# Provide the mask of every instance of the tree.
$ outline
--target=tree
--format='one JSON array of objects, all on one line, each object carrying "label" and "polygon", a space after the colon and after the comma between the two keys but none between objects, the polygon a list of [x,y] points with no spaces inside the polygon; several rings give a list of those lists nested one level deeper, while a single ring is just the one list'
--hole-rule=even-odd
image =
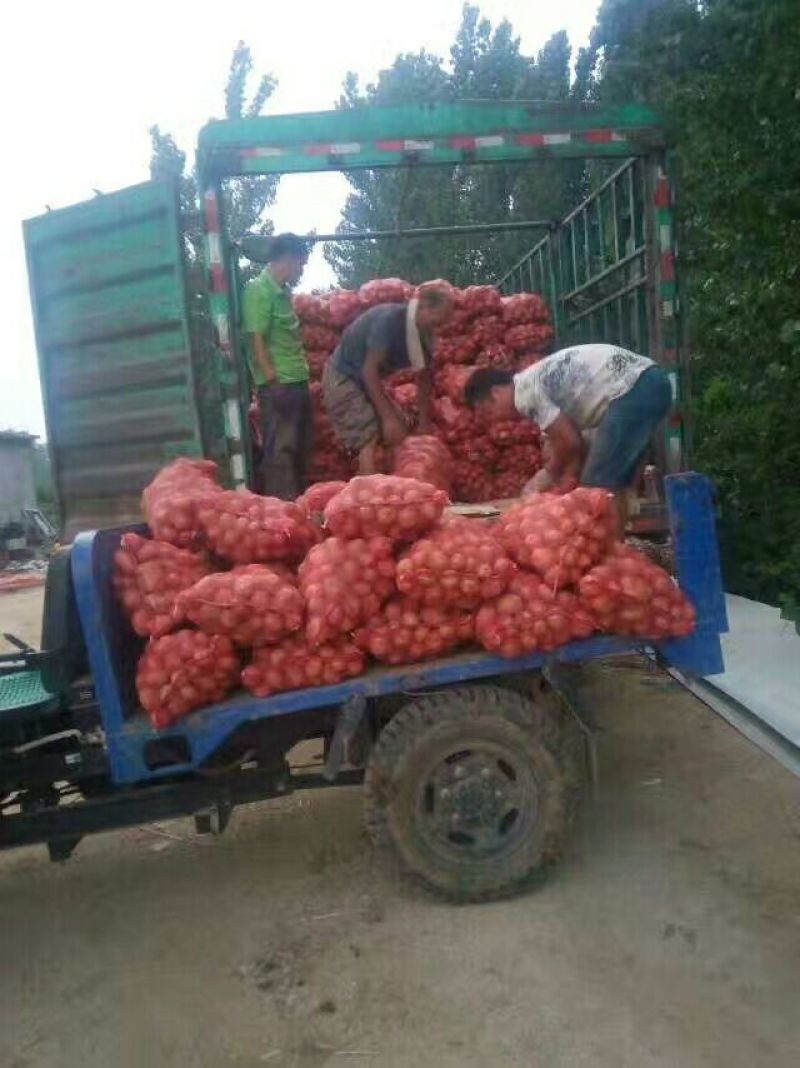
[{"label": "tree", "polygon": [[[557,218],[566,207],[574,171],[551,163],[490,165],[348,172],[352,191],[345,204],[340,231],[394,229],[398,227],[515,221],[532,217]],[[462,21],[451,50],[449,69],[441,59],[426,52],[398,56],[391,68],[382,71],[376,83],[362,90],[355,75],[347,75],[338,107],[343,108],[463,99],[568,99],[570,47],[565,33],[556,34],[536,57],[525,57],[507,19],[493,27],[475,5],[464,5]],[[495,277],[531,246],[534,237],[529,230],[471,238],[467,237],[400,239],[331,245],[325,252],[341,283],[353,286],[379,274],[398,274],[416,281],[442,274],[459,285]]]},{"label": "tree", "polygon": [[[174,179],[178,184],[181,207],[186,223],[185,233],[190,261],[196,262],[201,252],[203,236],[202,227],[197,217],[198,183],[196,171],[187,173],[185,152],[178,147],[172,135],[154,125],[150,130],[151,146],[150,175],[152,179]],[[275,176],[229,179],[225,184],[223,194],[228,231],[234,241],[246,233],[270,234],[273,225],[264,215],[265,210],[274,203],[279,178]],[[248,102],[248,86],[253,69],[252,55],[249,47],[241,40],[234,50],[224,91],[225,119],[238,119],[260,115],[277,85],[272,75],[262,75]]]},{"label": "tree", "polygon": [[800,64],[800,31],[795,0],[646,0],[604,0],[588,51],[578,60],[583,90],[589,98],[609,101],[648,100],[660,108],[679,163],[680,269],[687,284],[691,401],[695,465],[715,478],[722,502],[722,536],[728,589],[774,603],[800,603],[800,426],[795,403],[800,390],[800,270],[796,256],[800,234],[800,193],[795,166],[800,155],[797,74]]}]

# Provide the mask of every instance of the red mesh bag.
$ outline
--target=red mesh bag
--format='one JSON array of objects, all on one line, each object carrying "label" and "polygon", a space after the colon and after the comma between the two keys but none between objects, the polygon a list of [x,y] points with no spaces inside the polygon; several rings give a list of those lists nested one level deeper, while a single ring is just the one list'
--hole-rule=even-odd
[{"label": "red mesh bag", "polygon": [[174,629],[182,621],[174,603],[179,592],[191,586],[211,570],[205,556],[180,549],[170,544],[150,540],[131,532],[123,535],[114,559],[113,585],[136,633],[143,637],[159,637]]},{"label": "red mesh bag", "polygon": [[418,400],[419,390],[416,383],[405,383],[397,385],[387,386],[387,393],[395,404],[404,414],[410,418],[415,418],[418,413]]},{"label": "red mesh bag", "polygon": [[492,286],[484,285],[466,287],[462,292],[459,303],[460,307],[473,319],[481,316],[502,314],[503,306],[502,299],[499,291]]},{"label": "red mesh bag", "polygon": [[519,419],[501,420],[489,422],[486,428],[486,433],[491,440],[498,445],[505,446],[520,444],[537,444],[540,440],[540,431],[538,425],[520,417]]},{"label": "red mesh bag", "polygon": [[462,407],[466,406],[464,388],[477,368],[473,365],[462,366],[448,365],[436,372],[436,387],[439,394],[446,396],[455,404]]},{"label": "red mesh bag", "polygon": [[303,599],[298,588],[268,565],[251,564],[234,568],[230,571],[208,575],[178,595],[177,606],[184,616],[208,634],[221,634],[231,638],[238,645],[246,647],[275,643],[303,626],[304,610]]},{"label": "red mesh bag", "polygon": [[201,537],[197,511],[199,504],[223,492],[217,481],[217,465],[212,461],[181,458],[169,464],[158,473],[144,490],[142,496],[142,510],[155,540],[168,542],[182,548],[193,548],[199,545]]},{"label": "red mesh bag", "polygon": [[373,279],[363,284],[359,290],[359,296],[366,307],[384,303],[402,303],[410,300],[414,292],[414,288],[406,281],[396,278]]},{"label": "red mesh bag", "polygon": [[348,480],[355,471],[355,462],[338,440],[332,425],[325,411],[322,399],[322,388],[320,382],[311,382],[310,391],[314,415],[314,449],[309,476],[309,482]]},{"label": "red mesh bag", "polygon": [[448,444],[457,444],[471,438],[476,432],[476,420],[474,414],[470,409],[458,406],[449,397],[435,397],[431,403],[432,417],[440,437]]},{"label": "red mesh bag", "polygon": [[416,384],[417,373],[413,369],[409,368],[395,372],[384,379],[384,383],[387,388],[392,389],[398,386],[409,384]]},{"label": "red mesh bag", "polygon": [[390,475],[370,475],[353,478],[344,490],[328,503],[325,510],[325,523],[332,533],[346,539],[383,535],[395,541],[411,541],[433,527],[440,517],[449,501],[447,493],[429,484],[413,479]]},{"label": "red mesh bag", "polygon": [[364,653],[352,642],[346,639],[338,639],[315,648],[309,645],[305,639],[299,636],[287,639],[277,645],[260,648],[254,651],[252,662],[242,671],[241,682],[254,696],[263,697],[290,690],[334,684],[363,673],[366,659]]},{"label": "red mesh bag", "polygon": [[470,329],[472,338],[479,350],[486,346],[501,343],[504,337],[506,328],[501,317],[497,315],[487,315],[476,318],[473,322]]},{"label": "red mesh bag", "polygon": [[503,470],[494,470],[491,475],[491,500],[502,500],[518,497],[527,483],[535,472],[531,471],[521,471],[515,468],[511,468]]},{"label": "red mesh bag", "polygon": [[538,572],[552,589],[573,585],[608,552],[614,538],[616,527],[616,515],[613,497],[603,489],[580,487],[559,497],[545,494],[537,494],[512,507],[499,521],[500,537],[507,551],[521,566]]},{"label": "red mesh bag", "polygon": [[328,326],[331,322],[331,315],[327,300],[319,295],[302,293],[293,296],[293,305],[295,312],[302,324],[312,324],[322,326]]},{"label": "red mesh bag", "polygon": [[351,477],[355,469],[354,459],[338,444],[333,450],[327,452],[315,450],[309,472],[309,481],[314,482],[345,481]]},{"label": "red mesh bag", "polygon": [[308,350],[321,350],[329,354],[332,353],[338,343],[339,335],[335,329],[314,324],[309,324],[301,326],[301,336],[304,347]]},{"label": "red mesh bag", "polygon": [[441,336],[437,338],[434,347],[434,359],[437,366],[452,364],[472,364],[480,347],[480,341],[468,334],[455,336]]},{"label": "red mesh bag", "polygon": [[499,460],[502,454],[501,449],[483,433],[476,433],[473,437],[461,443],[457,450],[459,459],[482,466],[488,473]]},{"label": "red mesh bag", "polygon": [[136,685],[140,703],[157,729],[166,728],[195,709],[212,704],[225,698],[236,686],[239,680],[240,664],[234,648],[229,638],[191,630],[180,630],[175,633],[152,639],[148,643],[137,667]]},{"label": "red mesh bag", "polygon": [[510,370],[515,369],[515,359],[513,355],[503,344],[497,343],[492,343],[483,347],[478,354],[475,360],[476,367],[492,367],[497,369]]},{"label": "red mesh bag", "polygon": [[491,476],[484,466],[478,463],[457,459],[453,466],[453,479],[454,495],[457,500],[467,503],[474,503],[492,500],[492,485]]},{"label": "red mesh bag", "polygon": [[554,591],[536,576],[528,573],[521,572],[512,578],[505,593],[480,607],[476,619],[476,638],[487,651],[511,658],[535,651],[549,651],[574,640],[589,637],[596,628],[595,620],[574,594],[563,591]]},{"label": "red mesh bag", "polygon": [[415,662],[440,656],[474,639],[474,616],[468,612],[414,604],[406,598],[395,598],[386,604],[380,614],[373,616],[355,635],[356,643],[383,663],[396,664]]},{"label": "red mesh bag", "polygon": [[450,338],[468,335],[469,331],[469,325],[471,317],[469,311],[461,305],[461,292],[457,290],[455,300],[455,308],[451,316],[438,332],[438,337],[443,338]]},{"label": "red mesh bag", "polygon": [[554,337],[554,332],[551,326],[546,324],[523,324],[507,328],[504,340],[506,347],[516,353],[530,351],[540,352],[550,344]]},{"label": "red mesh bag", "polygon": [[313,485],[303,494],[295,502],[308,518],[323,514],[325,507],[330,500],[346,486],[346,480],[322,481]]},{"label": "red mesh bag", "polygon": [[310,551],[299,570],[300,586],[307,608],[306,638],[314,646],[325,644],[338,636],[352,631],[377,612],[394,590],[396,566],[389,538],[377,537],[345,541],[333,536]]},{"label": "red mesh bag", "polygon": [[549,309],[545,301],[538,294],[526,293],[518,293],[502,299],[502,318],[506,325],[510,326],[534,323],[548,323],[550,319]]},{"label": "red mesh bag", "polygon": [[436,437],[431,435],[414,435],[406,438],[394,451],[393,475],[426,482],[443,490],[449,494],[451,489],[451,481],[452,457],[446,445]]},{"label": "red mesh bag", "polygon": [[604,561],[584,575],[579,584],[580,599],[597,619],[601,629],[609,633],[655,639],[685,636],[693,632],[695,625],[695,608],[666,571],[629,546],[617,544]]},{"label": "red mesh bag", "polygon": [[310,376],[313,382],[321,379],[326,364],[331,354],[326,350],[310,350],[306,352],[306,358],[308,363]]},{"label": "red mesh bag", "polygon": [[328,312],[331,325],[339,329],[344,329],[362,313],[366,307],[358,293],[346,290],[335,290],[328,299]]},{"label": "red mesh bag", "polygon": [[236,564],[278,561],[299,562],[320,538],[319,530],[294,503],[257,495],[248,491],[226,491],[215,496],[198,507],[198,519],[210,549],[221,558]]},{"label": "red mesh bag", "polygon": [[482,602],[499,596],[505,589],[517,569],[490,528],[480,520],[450,516],[428,535],[414,543],[398,561],[396,581],[398,589],[413,602],[446,608],[476,609]]}]

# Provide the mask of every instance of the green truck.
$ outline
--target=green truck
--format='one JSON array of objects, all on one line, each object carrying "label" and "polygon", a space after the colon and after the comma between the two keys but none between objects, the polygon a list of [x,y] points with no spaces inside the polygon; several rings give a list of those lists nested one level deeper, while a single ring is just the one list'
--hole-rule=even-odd
[{"label": "green truck", "polygon": [[368,168],[445,166],[581,158],[606,160],[603,182],[500,278],[490,279],[504,291],[541,291],[553,309],[558,341],[610,340],[649,354],[665,366],[672,379],[676,406],[658,457],[664,470],[684,469],[687,444],[681,415],[683,347],[675,266],[674,189],[664,137],[653,112],[639,104],[613,109],[520,103],[473,102],[348,110],[211,122],[199,133],[198,154],[205,247],[202,286],[196,285],[176,189],[168,183],[147,182],[24,222],[31,299],[54,483],[64,535],[137,520],[141,490],[163,463],[181,454],[217,459],[231,485],[245,485],[250,477],[246,375],[238,341],[237,256],[225,228],[222,185],[230,177]]}]

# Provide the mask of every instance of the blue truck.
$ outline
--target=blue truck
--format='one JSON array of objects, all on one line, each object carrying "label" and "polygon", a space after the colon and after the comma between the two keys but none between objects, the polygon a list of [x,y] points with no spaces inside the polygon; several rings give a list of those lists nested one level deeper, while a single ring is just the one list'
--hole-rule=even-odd
[{"label": "blue truck", "polygon": [[[257,698],[242,692],[157,731],[138,705],[133,681],[142,643],[133,633],[111,588],[112,561],[125,527],[82,533],[52,560],[47,579],[41,652],[23,647],[0,661],[0,848],[46,842],[52,858],[65,859],[86,834],[182,815],[193,815],[199,831],[222,831],[235,805],[287,795],[294,790],[363,783],[367,825],[373,838],[394,848],[409,871],[435,889],[461,901],[493,897],[524,885],[559,854],[581,786],[595,766],[591,726],[576,689],[570,666],[596,658],[644,652],[690,676],[708,676],[723,670],[719,635],[727,628],[710,485],[702,475],[669,475],[666,489],[678,582],[697,607],[697,629],[692,636],[651,646],[629,639],[602,635],[574,642],[550,654],[534,654],[507,660],[474,648],[446,658],[400,667],[378,667],[348,682]],[[315,770],[293,767],[289,753],[310,738],[324,742],[324,764]]]},{"label": "blue truck", "polygon": [[[363,783],[370,834],[393,847],[412,874],[458,900],[491,897],[524,884],[559,852],[583,778],[595,767],[592,733],[570,667],[590,659],[644,651],[689,678],[721,672],[720,634],[727,628],[710,483],[690,473],[683,411],[685,357],[673,216],[675,188],[665,139],[651,110],[639,105],[611,109],[521,102],[456,102],[211,122],[201,131],[198,148],[200,198],[193,222],[182,215],[174,186],[154,181],[32,219],[24,224],[32,306],[55,487],[67,547],[52,559],[47,579],[41,651],[20,647],[0,661],[0,848],[45,842],[53,859],[65,859],[87,833],[191,814],[201,831],[222,831],[234,806],[310,788]],[[229,486],[248,486],[252,476],[247,422],[248,384],[240,344],[236,279],[242,256],[258,253],[231,238],[225,220],[225,182],[231,178],[339,170],[510,165],[590,158],[599,185],[562,220],[501,221],[495,229],[540,229],[541,239],[496,282],[503,292],[537,291],[549,301],[559,342],[608,340],[650,355],[663,365],[673,385],[675,409],[656,451],[667,502],[639,518],[645,530],[670,530],[678,580],[698,610],[695,635],[649,648],[632,640],[600,635],[543,655],[504,660],[474,648],[448,658],[400,668],[377,668],[347,683],[257,698],[241,693],[156,732],[136,702],[134,678],[140,647],[111,592],[111,562],[122,532],[138,528],[140,491],[166,462],[180,454],[214,458]],[[442,227],[314,236],[318,241],[436,239]],[[292,765],[291,750],[306,738],[324,741],[324,764],[315,770]],[[480,242],[491,225],[446,226],[446,232]],[[204,256],[196,260],[197,218],[203,220]]]}]

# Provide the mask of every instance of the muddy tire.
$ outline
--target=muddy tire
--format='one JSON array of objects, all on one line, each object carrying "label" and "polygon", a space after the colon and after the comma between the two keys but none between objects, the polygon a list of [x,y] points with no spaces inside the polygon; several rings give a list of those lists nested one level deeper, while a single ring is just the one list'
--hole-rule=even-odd
[{"label": "muddy tire", "polygon": [[375,844],[391,846],[407,870],[430,887],[457,901],[477,901],[505,895],[530,884],[560,853],[576,793],[576,763],[564,748],[559,705],[551,700],[536,700],[500,686],[474,685],[425,696],[406,704],[383,729],[371,754],[365,775],[366,826]]}]

